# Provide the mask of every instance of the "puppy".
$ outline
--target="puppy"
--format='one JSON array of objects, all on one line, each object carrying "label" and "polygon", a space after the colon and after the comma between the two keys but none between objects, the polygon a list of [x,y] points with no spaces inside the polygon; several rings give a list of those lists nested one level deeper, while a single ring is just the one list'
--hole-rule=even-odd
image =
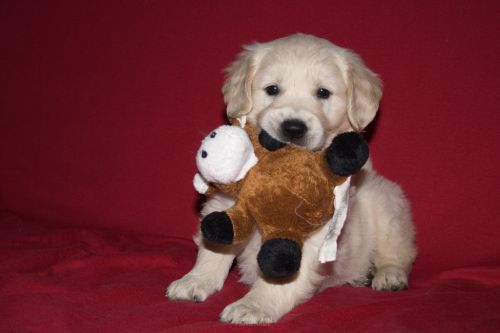
[{"label": "puppy", "polygon": [[[168,286],[167,295],[171,300],[193,300],[199,302],[221,289],[235,257],[237,257],[242,281],[251,285],[251,290],[241,299],[225,308],[220,317],[225,322],[251,324],[276,322],[296,305],[309,299],[314,293],[335,285],[371,286],[375,290],[397,291],[407,288],[408,275],[417,252],[414,241],[414,230],[409,204],[399,186],[377,174],[369,161],[352,181],[349,215],[339,240],[337,259],[333,263],[319,264],[318,253],[327,232],[328,223],[305,241],[300,269],[295,279],[281,285],[265,280],[260,274],[256,259],[261,241],[258,231],[242,246],[223,247],[205,242],[199,234],[194,238],[199,248],[196,264],[188,274]],[[327,146],[336,134],[347,131],[361,131],[374,119],[382,93],[382,84],[379,78],[365,66],[359,56],[326,40],[303,34],[297,34],[266,43],[249,45],[229,68],[223,91],[228,116],[234,117],[245,116],[254,127],[264,130],[274,139],[316,151]],[[213,211],[225,210],[234,204],[233,198],[218,194],[208,199],[202,210],[202,217]]]}]

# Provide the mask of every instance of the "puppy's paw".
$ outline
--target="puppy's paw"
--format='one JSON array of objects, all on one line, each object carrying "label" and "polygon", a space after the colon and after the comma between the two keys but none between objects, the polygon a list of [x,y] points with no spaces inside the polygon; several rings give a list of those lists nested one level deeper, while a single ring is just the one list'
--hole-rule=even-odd
[{"label": "puppy's paw", "polygon": [[267,312],[259,306],[253,303],[246,299],[241,300],[227,306],[223,311],[220,317],[221,321],[229,323],[238,324],[265,324],[277,322],[277,318],[274,318],[272,314]]},{"label": "puppy's paw", "polygon": [[171,300],[185,300],[198,302],[202,302],[206,300],[209,296],[220,290],[221,286],[216,285],[212,280],[205,277],[199,276],[195,276],[188,274],[182,278],[173,282],[169,286],[166,291],[166,296]]},{"label": "puppy's paw", "polygon": [[407,289],[408,282],[406,272],[402,269],[398,267],[394,266],[387,266],[377,270],[374,277],[372,281],[372,289],[379,291],[399,291]]}]

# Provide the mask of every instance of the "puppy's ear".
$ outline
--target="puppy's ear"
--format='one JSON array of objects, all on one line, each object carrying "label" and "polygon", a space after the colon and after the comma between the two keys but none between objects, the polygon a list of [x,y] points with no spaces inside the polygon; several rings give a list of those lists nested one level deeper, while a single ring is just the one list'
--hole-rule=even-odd
[{"label": "puppy's ear", "polygon": [[236,117],[244,115],[250,112],[252,105],[251,87],[254,76],[261,58],[262,48],[260,44],[256,43],[245,47],[245,49],[231,65],[226,70],[227,75],[223,86],[222,91],[227,108],[227,115],[230,117]]},{"label": "puppy's ear", "polygon": [[363,130],[374,118],[378,109],[380,99],[382,95],[382,82],[377,75],[367,68],[359,56],[351,52],[347,52],[346,56],[347,68],[347,96],[348,100],[347,107],[348,118],[354,130],[359,131]]}]

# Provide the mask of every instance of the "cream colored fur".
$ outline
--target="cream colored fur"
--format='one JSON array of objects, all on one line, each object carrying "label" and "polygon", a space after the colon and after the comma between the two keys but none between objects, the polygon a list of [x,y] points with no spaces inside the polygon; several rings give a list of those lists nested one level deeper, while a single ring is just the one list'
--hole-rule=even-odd
[{"label": "cream colored fur", "polygon": [[[171,299],[202,301],[221,288],[236,255],[243,282],[251,285],[251,290],[240,300],[227,306],[221,314],[221,320],[233,323],[251,324],[275,322],[296,305],[307,300],[317,292],[331,286],[346,284],[357,286],[369,285],[368,275],[373,273],[372,288],[376,290],[399,290],[406,287],[409,272],[416,255],[413,224],[409,204],[399,186],[376,173],[369,162],[354,179],[351,191],[351,205],[348,218],[340,238],[337,259],[334,263],[320,264],[317,253],[327,232],[328,225],[317,231],[304,243],[301,267],[296,279],[286,284],[270,283],[260,276],[256,258],[260,245],[260,236],[257,231],[246,244],[238,247],[221,247],[206,243],[198,234],[195,239],[199,249],[196,264],[189,273],[169,286],[167,296]],[[356,54],[313,36],[297,34],[267,43],[249,45],[230,68],[223,90],[229,116],[247,115],[251,124],[286,142],[280,128],[285,119],[301,119],[309,129],[302,139],[287,141],[315,151],[327,146],[333,137],[340,132],[365,128],[374,119],[382,92],[381,80],[367,68]],[[201,215],[229,208],[235,201],[219,194],[207,200]],[[333,92],[328,99],[319,99],[315,93],[321,87]],[[265,88],[270,85],[279,85],[280,93],[274,96],[266,95]]]}]

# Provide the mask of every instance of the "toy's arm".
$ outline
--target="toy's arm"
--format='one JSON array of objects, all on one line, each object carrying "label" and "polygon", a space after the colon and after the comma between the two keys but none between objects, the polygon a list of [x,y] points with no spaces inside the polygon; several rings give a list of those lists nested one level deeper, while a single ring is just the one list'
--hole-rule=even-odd
[{"label": "toy's arm", "polygon": [[367,143],[359,133],[353,132],[346,132],[336,136],[332,141],[330,145],[326,150],[326,158],[331,171],[338,175],[346,177],[354,174],[360,170],[367,161],[369,156],[369,148]]},{"label": "toy's arm", "polygon": [[249,237],[254,229],[255,225],[253,219],[249,216],[247,211],[242,204],[237,202],[235,205],[226,211],[217,212],[213,212],[204,217],[201,223],[201,231],[205,238],[214,242],[227,245],[240,243]]},{"label": "toy's arm", "polygon": [[256,224],[249,214],[245,206],[241,200],[238,200],[234,206],[227,210],[227,213],[232,222],[234,238],[233,243],[239,243],[243,241],[249,237],[253,231]]}]

